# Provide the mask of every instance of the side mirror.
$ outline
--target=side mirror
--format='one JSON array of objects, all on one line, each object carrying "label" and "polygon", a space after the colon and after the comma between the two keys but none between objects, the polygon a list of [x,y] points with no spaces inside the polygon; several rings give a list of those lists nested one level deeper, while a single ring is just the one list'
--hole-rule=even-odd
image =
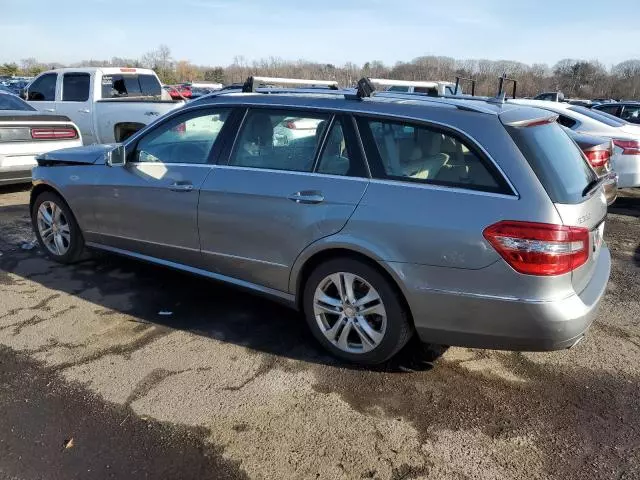
[{"label": "side mirror", "polygon": [[126,160],[126,155],[125,146],[119,143],[116,147],[106,153],[106,164],[111,167],[125,166]]}]

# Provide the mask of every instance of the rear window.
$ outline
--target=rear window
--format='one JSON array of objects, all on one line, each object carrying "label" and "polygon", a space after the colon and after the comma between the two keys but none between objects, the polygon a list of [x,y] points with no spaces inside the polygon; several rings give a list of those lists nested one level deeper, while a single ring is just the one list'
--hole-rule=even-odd
[{"label": "rear window", "polygon": [[157,97],[161,96],[161,86],[158,80],[154,75],[146,74],[117,74],[113,75],[104,75],[102,78],[102,99],[130,97]]},{"label": "rear window", "polygon": [[588,164],[577,145],[557,123],[551,123],[542,125],[527,127],[506,127],[508,131],[538,177],[553,202],[558,203],[571,204],[580,203],[584,200],[582,193],[587,185],[596,178],[596,174]]},{"label": "rear window", "polygon": [[569,110],[575,111],[592,119],[600,122],[612,127],[621,127],[625,125],[625,122],[620,119],[619,118],[604,112],[591,110],[585,107],[576,106],[574,107],[569,107]]},{"label": "rear window", "polygon": [[7,110],[30,111],[35,111],[36,109],[32,107],[28,104],[17,97],[13,95],[9,94],[0,94],[0,110]]}]

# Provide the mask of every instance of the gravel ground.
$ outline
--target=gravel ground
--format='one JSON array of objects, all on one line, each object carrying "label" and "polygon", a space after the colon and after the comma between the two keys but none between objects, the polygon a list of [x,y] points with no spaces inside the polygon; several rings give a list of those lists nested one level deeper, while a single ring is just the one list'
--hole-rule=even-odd
[{"label": "gravel ground", "polygon": [[376,369],[360,369],[338,363],[318,348],[295,312],[250,294],[172,271],[102,254],[69,268],[51,262],[37,249],[21,248],[33,239],[28,216],[28,190],[4,187],[0,195],[0,478],[21,479],[121,478],[392,479],[640,479],[640,190],[626,190],[609,215],[605,234],[614,262],[610,284],[599,317],[584,342],[570,351],[546,353],[515,353],[452,348],[443,353],[412,343],[395,362]]}]

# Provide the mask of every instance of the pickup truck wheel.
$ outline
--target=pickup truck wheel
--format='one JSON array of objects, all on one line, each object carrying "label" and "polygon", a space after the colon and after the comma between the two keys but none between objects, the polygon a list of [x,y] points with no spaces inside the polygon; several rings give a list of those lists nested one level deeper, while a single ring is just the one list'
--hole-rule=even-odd
[{"label": "pickup truck wheel", "polygon": [[81,257],[84,250],[84,239],[74,216],[67,204],[60,196],[52,192],[44,192],[36,198],[31,214],[33,227],[39,243],[42,248],[49,257],[58,262],[67,264],[77,262]]}]

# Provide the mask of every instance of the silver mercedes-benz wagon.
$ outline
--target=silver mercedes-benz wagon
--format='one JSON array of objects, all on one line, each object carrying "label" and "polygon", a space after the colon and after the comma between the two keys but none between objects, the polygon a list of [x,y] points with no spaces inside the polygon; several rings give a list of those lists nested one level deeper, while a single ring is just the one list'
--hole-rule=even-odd
[{"label": "silver mercedes-benz wagon", "polygon": [[516,350],[549,350],[567,348],[579,342],[592,322],[610,274],[610,253],[603,241],[607,205],[601,181],[550,112],[494,99],[434,98],[422,95],[317,88],[254,88],[250,79],[244,91],[228,90],[198,99],[160,118],[121,144],[67,149],[41,156],[33,173],[31,212],[37,239],[50,257],[65,264],[79,259],[87,246],[213,278],[275,297],[301,310],[318,341],[338,357],[365,364],[381,363],[397,353],[413,335],[428,343]]}]

